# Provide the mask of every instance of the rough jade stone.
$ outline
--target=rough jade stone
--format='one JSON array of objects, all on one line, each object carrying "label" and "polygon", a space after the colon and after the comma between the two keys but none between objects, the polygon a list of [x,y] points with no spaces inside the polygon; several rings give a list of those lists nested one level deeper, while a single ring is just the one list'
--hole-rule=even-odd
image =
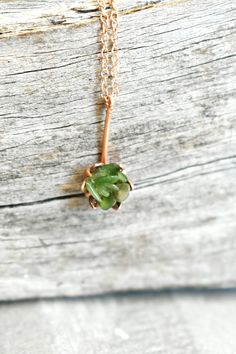
[{"label": "rough jade stone", "polygon": [[92,176],[86,178],[85,185],[87,190],[90,194],[97,202],[103,210],[107,210],[113,207],[118,203],[120,204],[122,202],[128,197],[130,191],[130,187],[127,176],[123,173],[118,165],[114,164],[106,164],[101,166],[97,167]]},{"label": "rough jade stone", "polygon": [[117,191],[116,194],[116,199],[118,202],[122,202],[126,199],[127,199],[128,196],[130,191],[130,187],[128,183],[123,183],[118,185],[119,189],[118,193]]},{"label": "rough jade stone", "polygon": [[101,172],[101,171],[106,173],[107,175],[112,174],[117,174],[120,170],[119,166],[115,164],[111,163],[110,164],[106,164],[101,166],[98,168],[97,167],[97,172]]},{"label": "rough jade stone", "polygon": [[116,200],[114,196],[109,196],[111,197],[103,198],[100,204],[101,208],[104,210],[110,209],[112,207],[116,204]]}]

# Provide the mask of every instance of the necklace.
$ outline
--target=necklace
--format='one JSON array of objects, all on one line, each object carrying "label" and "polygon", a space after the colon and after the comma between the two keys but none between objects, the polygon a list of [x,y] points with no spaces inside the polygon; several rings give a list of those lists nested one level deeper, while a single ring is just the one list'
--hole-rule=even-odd
[{"label": "necklace", "polygon": [[100,32],[101,54],[101,70],[100,74],[101,86],[101,94],[105,108],[105,117],[102,150],[100,162],[94,164],[85,171],[85,178],[82,184],[81,189],[89,200],[90,206],[95,209],[99,207],[104,210],[112,208],[116,210],[120,208],[122,202],[128,197],[129,193],[132,189],[132,185],[123,170],[120,164],[116,163],[108,163],[108,148],[109,130],[114,104],[114,99],[118,92],[117,76],[118,56],[118,43],[117,39],[118,21],[118,10],[115,4],[115,0],[108,0],[109,6],[106,6],[106,0],[97,0],[100,16],[99,16],[101,28]]}]

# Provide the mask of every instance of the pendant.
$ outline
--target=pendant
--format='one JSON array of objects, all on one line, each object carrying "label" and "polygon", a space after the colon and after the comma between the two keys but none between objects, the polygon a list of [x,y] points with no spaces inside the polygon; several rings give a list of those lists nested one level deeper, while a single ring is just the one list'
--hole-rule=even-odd
[{"label": "pendant", "polygon": [[122,202],[128,198],[130,192],[133,188],[132,184],[124,173],[123,168],[119,164],[113,163],[103,164],[105,163],[97,163],[87,169],[85,173],[86,177],[83,182],[81,188],[82,192],[85,193],[86,197],[89,199],[89,203],[92,208],[95,209],[99,207],[104,210],[113,209],[117,210],[121,207]]},{"label": "pendant", "polygon": [[122,167],[116,163],[107,163],[108,137],[113,105],[113,101],[112,96],[106,96],[105,99],[106,115],[105,119],[103,140],[102,149],[101,162],[93,165],[85,171],[85,178],[81,186],[81,190],[89,200],[90,206],[94,209],[99,207],[104,210],[113,209],[118,210],[120,207],[122,202],[128,197],[129,193],[133,188],[132,184],[124,172]]},{"label": "pendant", "polygon": [[108,163],[107,153],[108,147],[108,141],[109,129],[113,107],[114,99],[118,92],[117,77],[118,53],[117,30],[118,22],[117,24],[118,10],[113,0],[109,0],[109,6],[107,10],[107,1],[103,0],[97,0],[100,17],[101,31],[100,35],[101,51],[101,97],[103,97],[106,112],[105,119],[101,158],[99,162],[93,165],[85,171],[85,178],[81,187],[82,191],[89,200],[90,206],[95,209],[99,207],[104,210],[113,209],[118,210],[124,200],[126,200],[133,187],[131,183],[120,165],[116,163]]}]

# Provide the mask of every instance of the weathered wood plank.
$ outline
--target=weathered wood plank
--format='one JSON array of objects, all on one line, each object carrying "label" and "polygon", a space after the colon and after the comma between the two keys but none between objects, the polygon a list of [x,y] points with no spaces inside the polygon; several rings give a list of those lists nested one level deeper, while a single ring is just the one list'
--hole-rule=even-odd
[{"label": "weathered wood plank", "polygon": [[[147,9],[144,1],[136,1],[133,5],[141,10],[137,12],[130,2],[120,1],[122,13],[120,24],[120,94],[117,103],[111,132],[110,159],[122,161],[135,185],[135,190],[121,212],[107,214],[87,210],[87,204],[78,190],[84,168],[98,159],[102,116],[100,111],[98,82],[95,74],[98,68],[97,54],[99,50],[97,39],[98,24],[92,3],[88,12],[71,11],[71,7],[85,6],[86,2],[70,1],[62,13],[73,12],[72,27],[62,23],[54,25],[52,21],[31,17],[34,10],[43,15],[51,7],[52,16],[58,15],[60,6],[50,1],[35,2],[32,8],[22,1],[1,3],[3,21],[6,31],[2,30],[0,62],[0,127],[1,133],[0,238],[0,299],[42,296],[87,294],[115,290],[191,286],[236,285],[236,245],[235,194],[236,189],[235,92],[235,53],[234,4],[230,1],[207,1],[181,1],[152,2]],[[15,21],[9,21],[15,9]],[[30,17],[35,25],[31,26]]]},{"label": "weathered wood plank", "polygon": [[[14,36],[19,36],[40,33],[60,28],[67,27],[67,28],[84,26],[96,21],[98,16],[97,9],[97,2],[94,0],[70,0],[65,2],[59,1],[55,2],[50,0],[48,1],[40,0],[29,3],[29,1],[23,0],[14,3],[10,0],[0,4],[0,21],[1,25],[0,29],[1,37],[8,38]],[[151,8],[174,5],[183,2],[187,0],[174,0],[171,2],[167,0],[158,0],[148,2],[144,0],[122,0],[117,1],[117,5],[120,10],[120,16]]]},{"label": "weathered wood plank", "polygon": [[153,353],[164,354],[170,353],[175,354],[235,354],[236,350],[235,332],[236,320],[236,303],[235,294],[210,294],[186,295],[167,294],[160,296],[129,296],[81,301],[47,301],[0,305],[1,316],[0,339],[2,352],[10,354],[26,353],[37,354],[42,353],[47,354],[108,353],[114,354],[118,353],[143,354]]}]

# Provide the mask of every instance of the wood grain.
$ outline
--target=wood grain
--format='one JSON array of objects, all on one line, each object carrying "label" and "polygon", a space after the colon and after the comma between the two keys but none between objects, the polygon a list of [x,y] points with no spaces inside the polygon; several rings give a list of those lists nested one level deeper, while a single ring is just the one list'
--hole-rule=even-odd
[{"label": "wood grain", "polygon": [[116,290],[175,287],[222,286],[236,285],[236,229],[235,206],[236,181],[235,58],[235,7],[232,1],[120,1],[120,93],[113,118],[110,140],[110,158],[123,164],[136,188],[120,213],[107,213],[89,210],[85,200],[79,190],[84,168],[99,159],[103,115],[99,98],[98,63],[99,46],[97,40],[99,26],[94,2],[76,1],[61,2],[47,1],[34,1],[32,6],[26,1],[1,1],[0,108],[1,158],[0,193],[0,299],[99,293]]},{"label": "wood grain", "polygon": [[111,297],[82,301],[75,300],[71,301],[45,301],[13,304],[0,306],[1,316],[1,329],[0,333],[1,349],[4,353],[13,354],[23,353],[40,354],[64,354],[91,353],[102,354],[107,353],[116,354],[120,353],[141,354],[177,354],[181,353],[190,354],[234,354],[236,350],[235,332],[236,320],[236,310],[235,293],[229,294],[174,294],[169,293],[157,296],[152,295],[140,296],[126,296],[115,298]]}]

